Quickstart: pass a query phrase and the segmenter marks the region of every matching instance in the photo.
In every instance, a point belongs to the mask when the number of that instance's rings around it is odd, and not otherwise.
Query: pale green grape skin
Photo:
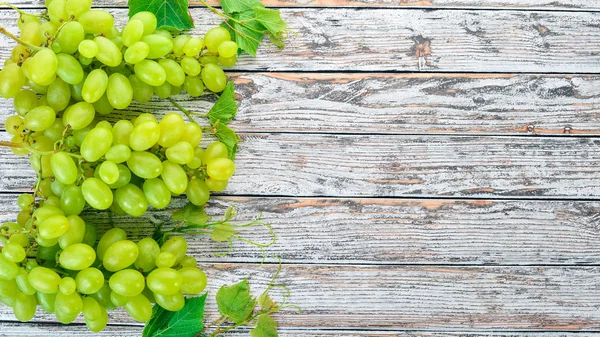
[[[75,279],[77,285],[77,289],[80,293],[88,295],[98,292],[102,288],[104,284],[104,276],[100,270],[96,268],[87,268],[80,271],[77,275]]]
[[[10,243],[14,243],[20,245],[20,246],[25,248],[29,246],[29,238],[26,234],[22,233],[18,233],[20,234],[14,234],[10,237],[9,242]],[[20,211],[23,212],[27,212],[25,211]]]
[[[81,243],[83,240],[85,234],[86,228],[85,221],[84,223],[83,219],[76,215],[70,215],[66,218],[69,220],[69,229],[66,233],[59,237],[59,241],[58,242],[61,248],[64,249],[74,244]],[[80,193],[80,186],[72,185],[67,188],[66,192],[72,189]]]
[[[156,258],[160,253],[160,247],[154,239],[148,237],[142,239],[137,243],[139,252],[138,257],[135,262],[135,267],[142,270],[144,272],[148,272],[155,268],[156,266],[155,262]]]
[[[77,179],[78,173],[78,169],[76,165],[71,156],[64,152],[58,152],[51,156],[51,160],[52,170],[57,180],[66,185],[70,185],[74,183]]]
[[[6,305],[11,306],[14,304],[14,298],[18,291],[18,285],[14,279],[6,280],[0,277],[0,302],[4,302]]]
[[[62,253],[60,254],[59,261],[62,267],[69,270],[82,270],[87,268],[91,266],[94,262],[96,258],[96,253],[92,247],[82,243],[77,243],[71,245],[64,249]]]
[[[93,105],[87,102],[79,102],[72,105],[64,112],[62,120],[65,126],[69,125],[72,130],[78,130],[82,129],[86,127],[92,123],[95,117],[95,110]]]
[[[128,302],[130,298],[126,296],[121,295],[113,291],[111,291],[110,296],[111,301],[115,306],[120,307],[118,306],[123,306]]]
[[[80,15],[78,21],[83,27],[86,33],[93,34],[99,34],[109,32],[113,28],[114,22],[114,17],[109,13],[103,10],[90,10]]]
[[[10,134],[14,136],[19,135],[24,131],[24,124],[23,120],[20,116],[14,115],[9,117],[5,120],[5,125],[6,131]]]
[[[188,163],[193,160],[194,156],[194,148],[189,142],[181,141],[176,144],[166,149],[166,155],[167,159],[174,162],[179,164],[184,165]]]
[[[26,251],[21,245],[14,243],[9,242],[4,244],[4,246],[2,250],[2,255],[8,260],[15,263],[18,263],[22,261],[26,258]]]
[[[170,53],[173,48],[173,43],[172,39],[156,34],[150,34],[142,37],[141,41],[145,42],[149,47],[149,53],[147,57],[149,59],[157,59],[162,57]]]
[[[124,186],[130,182],[132,177],[131,172],[128,167],[122,164],[117,164],[117,166],[119,170],[119,176],[118,180],[114,183],[108,186],[112,189],[117,189],[123,186]]]
[[[120,208],[128,214],[135,217],[143,215],[147,211],[148,207],[148,202],[143,192],[140,188],[132,184],[128,184],[122,187],[121,187],[115,191],[115,198]]]
[[[41,23],[38,21],[27,22],[22,28],[21,31],[21,40],[25,42],[36,46],[40,46],[44,41],[44,37],[41,32]]]
[[[51,21],[54,22],[58,23],[63,21],[67,19],[66,6],[66,0],[54,0],[47,5],[48,14],[50,18]]]
[[[183,128],[183,133],[180,139],[180,141],[184,141],[189,143],[193,147],[197,147],[202,139],[202,129],[198,124],[189,122],[191,123],[189,123],[185,124]]]
[[[33,295],[29,295],[22,293],[18,293],[15,298],[15,301],[13,307],[13,311],[15,316],[18,320],[22,322],[26,322],[30,320],[34,317],[36,311],[37,303],[37,298]]]
[[[218,61],[222,66],[227,67],[233,67],[237,62],[237,56],[233,55],[235,56],[229,58],[225,58],[220,56],[218,57]]]
[[[84,83],[82,90],[82,96],[85,101],[89,103],[93,103],[99,100],[105,92],[108,84],[108,76],[104,70],[100,69],[93,69],[88,75]]]
[[[218,66],[214,64],[206,64],[202,70],[201,75],[202,80],[208,89],[216,93],[223,91],[225,89],[227,81],[226,76],[223,70]]]
[[[70,216],[75,215],[79,215],[83,210],[86,204],[86,202],[81,191],[81,187],[76,185],[67,186],[61,195],[60,200],[60,206],[64,211],[66,215]]]
[[[194,97],[198,97],[202,95],[204,91],[204,85],[201,78],[198,76],[186,76],[186,78],[184,84],[184,89],[188,92],[190,96]]]
[[[69,322],[73,320],[76,316],[80,314],[83,308],[83,302],[80,295],[76,292],[69,294],[65,294],[61,292],[58,292],[55,301],[55,313],[60,322],[59,314],[64,319],[61,323]]]
[[[129,139],[132,132],[135,126],[129,121],[125,120],[120,120],[114,124],[112,134],[113,132],[113,144],[118,145],[116,144],[121,144],[129,146]]]
[[[143,35],[144,31],[144,25],[142,21],[133,19],[129,21],[123,30],[122,35],[123,40],[123,44],[128,47],[135,43],[139,41]]]
[[[37,290],[31,286],[31,285],[28,280],[28,274],[25,268],[20,268],[19,273],[15,279],[16,282],[18,287],[21,292],[27,295],[33,295],[37,293]]]
[[[216,158],[218,159],[213,159],[207,162],[207,174],[212,178],[219,180],[226,180],[230,178],[234,173],[235,169],[235,165],[233,161],[228,158]]]
[[[144,60],[148,56],[150,52],[150,48],[148,44],[142,41],[139,41],[134,43],[125,51],[124,56],[125,61],[130,64],[136,64]]]
[[[83,56],[87,58],[93,58],[98,54],[99,48],[97,43],[93,40],[84,40],[79,44],[78,49],[79,53]]]
[[[49,106],[56,111],[61,111],[65,109],[69,104],[71,96],[70,85],[58,77],[48,88],[47,98]]]
[[[57,245],[46,247],[42,246],[38,248],[36,259],[36,261],[39,265],[45,261],[56,262],[57,258],[57,254],[60,250],[59,244],[55,244]],[[28,274],[28,278],[30,282],[38,291],[43,291],[38,289],[33,283],[32,279]],[[42,275],[48,272],[42,270]],[[33,266],[31,270],[37,267]],[[30,275],[32,274],[30,270]],[[46,274],[42,276],[47,276]],[[58,287],[58,282],[56,286]]]
[[[69,17],[73,16],[76,20],[82,14],[90,10],[92,6],[92,0],[66,0],[65,10],[68,17]]]
[[[222,27],[218,26],[208,30],[204,37],[204,42],[207,48],[211,52],[218,52],[218,49],[221,44],[226,41],[231,41],[231,36],[228,30]]]
[[[83,300],[82,312],[86,320],[96,320],[101,318],[102,316],[102,310],[106,310],[93,298],[91,297],[85,297]]]
[[[229,58],[233,57],[237,54],[238,50],[238,45],[236,42],[230,41],[224,41],[218,46],[218,50],[219,56],[226,58]]]
[[[39,246],[44,247],[51,247],[57,245],[58,241],[58,238],[50,239],[45,239],[40,236],[39,236],[35,238],[35,240]]]
[[[123,109],[128,107],[132,101],[133,97],[133,89],[130,82],[128,78],[122,74],[118,73],[114,73],[109,77],[106,94],[109,101],[112,106],[116,109]]]
[[[181,63],[181,67],[184,71],[186,75],[193,76],[197,76],[200,74],[201,70],[201,66],[200,64],[195,58],[191,57],[185,57],[179,62]]]
[[[14,99],[14,107],[16,111],[20,116],[24,116],[31,110],[37,107],[39,103],[37,95],[32,90],[24,89],[17,94]]]
[[[91,224],[86,224],[86,228],[84,236],[82,243],[84,243],[88,245],[93,246],[96,244],[96,240],[97,236],[96,226]]]
[[[13,262],[7,259],[7,258],[0,254],[0,279],[8,280],[12,280],[16,278],[19,272],[19,269],[17,265]]]
[[[140,322],[146,322],[151,318],[152,314],[152,306],[149,300],[142,293],[133,297],[129,298],[129,301],[125,305],[125,309],[130,316],[134,319]]]
[[[163,117],[159,123],[160,129],[160,136],[158,140],[158,144],[164,147],[170,147],[174,145],[178,142],[182,135],[184,130],[185,123],[183,119],[179,114],[173,113],[169,113]]]
[[[27,129],[34,131],[43,131],[51,127],[54,122],[56,118],[56,113],[51,107],[47,106],[40,106],[33,109],[27,113],[24,118],[24,124]]]
[[[56,239],[60,236],[66,233],[69,228],[69,222],[67,218],[63,215],[54,215],[39,223],[38,226],[38,235],[43,239],[47,240]]]
[[[166,252],[161,252],[156,258],[156,259],[155,263],[158,268],[169,268],[176,264],[176,259],[175,255],[170,252],[164,251]]]
[[[51,269],[44,267],[38,266],[40,267],[33,268],[29,273],[28,278],[29,282],[38,292],[47,293],[56,293],[61,279],[59,275]]]
[[[147,102],[151,100],[154,94],[154,90],[152,86],[142,81],[135,75],[131,75],[129,78],[133,89],[133,98],[138,102],[143,103]]]
[[[48,219],[53,216],[58,215],[64,215],[64,212],[60,209],[56,207],[48,206],[43,206],[38,208],[34,211],[33,216],[36,217],[37,221],[42,222],[46,221]]]
[[[96,36],[94,39],[100,49],[95,57],[101,62],[106,65],[110,67],[116,67],[122,63],[123,56],[119,48],[114,42],[109,39],[102,36]]]
[[[133,20],[138,20],[142,21],[144,28],[144,35],[147,35],[152,33],[156,30],[157,26],[157,20],[156,16],[152,13],[151,12],[143,11],[144,12],[139,12],[133,15],[130,19],[130,21]]]
[[[90,295],[92,297],[97,300],[99,304],[106,308],[110,310],[116,308],[110,299],[111,290],[108,282],[104,282],[104,283],[100,289],[96,292]],[[104,275],[103,278],[104,280]]]
[[[210,55],[203,55],[205,56],[201,56],[199,60],[202,65],[211,64],[217,65],[218,63],[218,56]]]
[[[109,280],[109,284],[112,291],[124,296],[131,297],[141,294],[145,286],[145,280],[143,275],[139,272],[135,270],[129,269],[125,269],[120,271],[119,271],[112,275]]]
[[[156,144],[159,138],[160,134],[160,129],[159,124],[155,121],[146,121],[136,126],[135,126],[130,136],[129,143],[130,147],[135,151],[144,151],[150,148]]]
[[[201,206],[205,205],[208,201],[210,197],[210,191],[208,187],[205,182],[196,178],[194,178],[189,181],[187,189],[186,194],[190,202],[197,206]]]
[[[154,87],[154,93],[160,98],[165,99],[171,96],[171,91],[172,85],[167,82],[166,82],[161,85],[156,87]]]
[[[225,190],[228,184],[228,180],[219,180],[209,177],[205,180],[205,182],[210,191],[219,192]]]
[[[59,284],[59,291],[65,295],[69,295],[75,292],[76,288],[76,284],[74,279],[70,277],[64,277]]]
[[[54,313],[54,309],[56,297],[56,293],[50,293],[36,292],[36,296],[38,303],[42,309],[48,313]]]
[[[204,46],[204,42],[202,39],[194,37],[190,37],[192,38],[188,39],[183,47],[183,51],[186,56],[190,57],[194,57],[198,55],[201,51]]]
[[[166,81],[174,86],[180,86],[184,84],[186,75],[181,66],[175,61],[171,59],[160,59],[159,64],[165,70],[166,76]]]
[[[186,255],[179,264],[184,268],[188,267],[192,267],[196,268],[197,262],[197,260],[192,256],[190,256]],[[185,283],[185,280],[184,281]]]
[[[130,155],[131,157],[131,152],[130,148],[126,145],[122,144],[116,144],[111,147],[105,155],[105,158],[110,161],[117,164],[124,162],[129,159]]]
[[[172,236],[163,244],[161,248],[161,252],[169,252],[175,255],[177,263],[178,262],[182,261],[185,256],[188,248],[187,243],[183,237],[177,236]]]
[[[0,72],[0,96],[7,98],[13,98],[19,93],[26,82],[26,78],[21,68],[16,64],[9,64],[3,68]]]
[[[174,43],[173,49],[173,53],[175,57],[180,57],[184,55],[184,47],[187,42],[191,37],[191,36],[186,34],[182,34],[177,36],[173,39],[173,45]]]
[[[95,178],[88,178],[83,182],[82,187],[82,193],[87,203],[92,207],[99,210],[103,210],[108,209],[111,205],[113,201],[113,194],[110,188],[103,182],[99,179]]]
[[[158,86],[163,84],[166,80],[166,73],[162,67],[156,62],[151,60],[146,59],[134,65],[134,69],[136,76],[142,81],[152,86]]]
[[[60,44],[62,53],[72,54],[78,51],[79,44],[83,41],[85,37],[85,33],[84,28],[79,22],[75,21],[71,21],[64,24],[58,34],[55,41]]]
[[[179,292],[172,295],[163,295],[156,293],[155,298],[157,304],[166,310],[171,311],[179,311],[184,307],[185,303],[185,297]]]
[[[90,320],[86,319],[85,321],[86,325],[91,332],[100,332],[106,328],[108,321],[108,316],[107,311],[103,306],[102,315],[99,319],[95,320]]]
[[[111,104],[107,96],[107,95],[106,91],[97,101],[93,103],[93,106],[96,112],[101,115],[108,115],[114,111],[114,107]],[[105,122],[109,123],[107,121],[103,121],[101,122]]]
[[[227,148],[225,144],[221,142],[212,142],[207,148],[204,152],[202,159],[202,163],[207,163],[212,160],[214,159],[221,158],[227,158],[228,156],[228,152]]]
[[[165,183],[159,178],[155,178],[146,180],[143,185],[143,190],[149,204],[153,207],[157,209],[162,209],[168,206],[171,200],[171,192]]]
[[[161,175],[162,180],[164,181],[166,185],[173,194],[178,195],[184,193],[187,187],[188,181],[187,175],[182,167],[178,164],[171,161],[167,160],[162,163],[163,169]]]
[[[37,84],[41,86],[45,86],[50,85],[56,76],[56,72],[58,65],[58,60],[56,54],[51,49],[45,48],[36,53],[34,56],[29,59],[30,61],[28,67],[29,75],[31,80]],[[25,70],[25,62],[23,66]]]
[[[88,74],[84,72],[84,76],[82,81],[76,84],[72,85],[71,86],[71,95],[74,100],[78,102],[84,101],[82,94],[83,84],[84,86]]]
[[[57,55],[58,64],[56,70],[58,77],[67,83],[73,85],[77,84],[82,82],[84,78],[84,72],[82,67],[80,63],[71,55],[61,53]]]
[[[185,267],[178,270],[178,271],[182,278],[181,292],[185,294],[198,294],[203,291],[206,287],[207,283],[207,278],[204,272],[200,270],[195,267]]]
[[[167,295],[171,295],[175,294],[180,291],[182,282],[182,278],[180,274],[175,270],[170,268],[157,268],[152,271],[147,277],[146,281],[149,289],[156,294]]]
[[[109,129],[98,127],[94,127],[85,137],[82,143],[81,147],[80,152],[83,158],[90,162],[94,162],[99,160],[110,148],[112,144],[113,140],[112,130],[107,130]]]

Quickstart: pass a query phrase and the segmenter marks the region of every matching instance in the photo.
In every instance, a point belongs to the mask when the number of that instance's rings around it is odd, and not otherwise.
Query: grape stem
[[[32,153],[36,154],[40,156],[52,155],[56,152],[54,151],[38,151],[32,148],[24,143],[17,143],[4,141],[0,141],[0,147],[22,148],[27,150]],[[80,159],[83,157],[81,156],[73,153],[65,152],[67,155]]]
[[[23,41],[19,38],[10,32],[5,28],[1,26],[0,27],[0,34],[2,34],[14,40],[18,43],[34,51],[38,51],[42,49],[41,47],[35,46],[24,41]]]
[[[9,7],[17,12],[21,15],[27,15],[42,18],[46,17],[45,16],[41,14],[33,14],[25,12],[17,7],[9,3],[5,2],[0,2],[0,6],[5,6]]]
[[[264,34],[266,32],[259,30],[255,29],[249,26],[242,21],[235,19],[232,17],[218,10],[210,5],[204,0],[200,0],[201,3],[215,14],[228,20],[230,20],[250,30],[260,33]],[[230,24],[226,21],[224,22],[227,26],[238,34],[247,38],[255,41],[259,43],[261,42],[253,37],[246,34],[237,30]]]
[[[187,116],[187,117],[190,121],[199,125],[194,119],[193,120],[192,114],[195,114],[199,116],[206,117],[209,115],[207,114],[203,114],[192,112],[182,106],[170,97],[167,99],[177,108]]]

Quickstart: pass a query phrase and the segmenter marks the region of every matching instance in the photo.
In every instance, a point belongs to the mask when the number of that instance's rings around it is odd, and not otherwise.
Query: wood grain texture
[[[351,135],[254,134],[242,134],[243,142],[236,160],[237,169],[225,193],[236,195],[292,196],[371,197],[421,197],[518,198],[568,198],[595,199],[600,193],[600,177],[597,173],[600,165],[600,140],[592,138],[430,136]],[[34,175],[26,158],[15,156],[4,147],[0,152],[0,191],[17,191],[33,185]],[[0,139],[7,139],[7,133],[0,133]]]
[[[304,198],[258,198],[222,197],[213,201],[208,213],[220,219],[227,205],[234,205],[239,211],[238,222],[248,223],[262,212],[264,222],[271,224],[278,237],[277,243],[268,250],[287,263],[369,264],[439,264],[470,265],[569,265],[598,264],[600,260],[600,202],[573,202],[417,200]],[[229,245],[212,243],[207,236],[188,236],[190,251],[201,262],[235,262],[258,263],[263,258],[258,248],[236,241],[233,252],[225,258],[215,256],[214,252],[225,253]],[[169,220],[171,213],[185,203],[179,199],[165,211],[153,211],[140,218],[114,217],[115,224],[127,230],[134,241],[152,234],[156,223]],[[0,205],[4,205],[0,221],[16,221],[16,194],[0,194]],[[110,227],[107,215],[102,213],[85,212],[84,217],[87,222],[97,225],[100,234]],[[266,229],[254,228],[241,231],[243,236],[256,242],[270,242]]]
[[[299,34],[289,39],[286,49],[279,51],[265,44],[261,48],[256,59],[243,55],[235,69],[259,71],[380,71],[473,72],[509,72],[598,73],[600,69],[600,16],[584,12],[563,12],[473,11],[466,10],[436,11],[431,10],[326,8],[322,9],[282,9],[282,16],[290,25],[290,29]],[[219,22],[219,18],[211,14],[204,20],[197,20],[198,27],[192,32],[201,33]],[[16,17],[13,12],[1,11],[0,24],[15,32]],[[10,52],[8,39],[3,37],[0,41],[0,58],[6,58]],[[126,17],[126,11],[122,9],[113,9],[118,22],[122,24]],[[200,8],[192,10],[194,16],[207,15],[208,11]]]
[[[293,291],[289,301],[303,308],[303,313],[285,311],[277,315],[278,322],[285,327],[307,327],[311,329],[441,329],[540,330],[600,330],[600,312],[598,308],[600,267],[435,267],[284,265],[278,280],[286,284]],[[260,268],[254,265],[220,264],[210,265],[204,264],[209,280],[208,292],[212,295],[224,283],[230,283],[250,276],[253,294],[259,294],[276,270],[277,265],[264,265]],[[214,299],[207,302],[206,317],[210,321],[218,316]],[[123,310],[112,312],[112,322],[133,323],[132,319],[127,319]],[[5,305],[0,310],[0,320],[10,320],[12,315]],[[51,315],[41,314],[35,318],[39,323],[53,320]]]

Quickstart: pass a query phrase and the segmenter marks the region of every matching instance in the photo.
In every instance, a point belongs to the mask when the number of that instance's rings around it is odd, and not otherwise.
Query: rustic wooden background
[[[239,206],[241,219],[250,219],[261,211],[280,236],[271,252],[282,257],[284,264],[280,280],[292,289],[291,301],[304,309],[303,315],[289,310],[277,315],[282,336],[516,336],[523,337],[596,335],[600,326],[600,0],[266,0],[267,5],[280,8],[284,18],[297,33],[282,52],[263,46],[255,60],[244,56],[230,76],[235,77],[241,108],[233,127],[243,136],[236,175],[226,192],[211,205],[210,212],[218,215],[229,203]],[[220,284],[235,282],[249,275],[257,295],[276,269],[274,260],[259,268],[259,251],[239,243],[228,258],[215,258],[213,252],[226,249],[203,238],[192,238],[192,251],[209,273],[211,296]],[[15,157],[4,149],[0,151],[0,221],[15,219],[17,194],[33,185],[33,174],[26,159]],[[17,323],[8,308],[0,307],[0,336],[89,335],[81,322],[67,327],[54,323],[51,315],[39,314],[31,324]],[[143,328],[118,311],[111,314],[111,324],[101,336],[138,336]],[[169,215],[157,211],[142,219],[118,219],[121,224],[139,235],[150,232],[153,223]],[[199,34],[219,21],[196,3],[192,11]],[[169,104],[157,102],[136,106],[128,115],[146,111],[162,113],[174,110]],[[96,5],[110,8],[122,22],[127,14],[123,2],[103,0]],[[190,110],[205,111],[211,104],[182,96],[177,99]],[[15,31],[15,12],[0,9],[0,24]],[[0,101],[1,120],[13,112],[10,101]],[[17,0],[16,4],[38,10],[43,1]],[[9,40],[0,39],[0,58],[10,55]],[[246,232],[254,240],[267,240],[265,232]],[[108,225],[106,217],[90,215],[100,227]],[[216,317],[216,307],[212,301],[207,315]],[[0,139],[9,138],[3,130]]]

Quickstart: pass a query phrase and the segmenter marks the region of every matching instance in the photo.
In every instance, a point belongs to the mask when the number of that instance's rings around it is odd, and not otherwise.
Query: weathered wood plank
[[[237,170],[226,193],[236,195],[289,196],[378,197],[445,197],[502,198],[511,199],[516,197],[539,198],[570,198],[593,199],[600,195],[600,177],[597,173],[600,166],[600,140],[592,138],[514,137],[485,137],[362,135],[246,134],[241,134],[244,141],[237,157]],[[33,184],[34,175],[26,158],[16,157],[4,147],[0,152],[1,191],[21,190]],[[6,139],[7,133],[0,133],[0,138]]]
[[[240,100],[240,112],[231,127],[240,132],[325,132],[412,134],[446,133],[459,134],[505,134],[509,135],[530,134],[570,135],[577,134],[600,135],[600,76],[575,75],[571,76],[553,75],[463,74],[361,74],[237,73],[232,74]],[[162,115],[174,110],[173,104],[157,99],[149,103],[132,105],[131,111],[123,111],[110,115],[110,119],[131,118],[142,111]],[[205,112],[211,107],[212,97],[207,95],[200,100],[181,94],[176,99],[184,106],[194,111]],[[2,126],[5,118],[15,113],[11,101],[1,100],[0,105],[0,121]]]
[[[597,308],[600,291],[597,281],[600,277],[600,267],[426,267],[364,266],[285,265],[278,280],[289,286],[292,294],[289,301],[300,306],[305,311],[301,314],[289,311],[280,313],[277,317],[283,327],[309,327],[313,329],[475,329],[510,330],[600,330],[600,312]],[[253,292],[258,295],[276,270],[277,265],[219,265],[204,265],[209,277],[209,293],[213,294],[220,285],[250,276]],[[212,299],[207,302],[207,319],[211,320],[217,317],[216,303]],[[112,316],[112,322],[133,322],[125,317],[124,311],[115,311]],[[0,320],[12,320],[8,307],[2,306],[0,310]],[[54,320],[51,315],[39,315],[35,320],[41,322]]]
[[[268,250],[281,257],[285,263],[379,264],[533,265],[540,264],[567,265],[600,263],[600,224],[599,220],[600,202],[581,202],[489,201],[361,199],[299,198],[263,198],[219,197],[208,210],[209,214],[221,217],[227,205],[235,205],[239,212],[238,220],[245,224],[262,212],[264,222],[271,224],[278,236],[277,243]],[[240,242],[235,243],[233,252],[227,258],[215,257],[214,252],[225,253],[228,244],[215,244],[205,236],[188,237],[190,252],[202,262],[241,262],[258,263],[263,257],[257,248]],[[140,218],[114,217],[115,224],[127,230],[134,239],[150,235],[158,221],[168,221],[171,213],[185,203],[180,199],[165,211],[153,211]],[[19,210],[16,204],[17,194],[0,194],[0,222],[14,221]],[[83,218],[97,226],[101,234],[110,227],[107,214],[86,212]],[[258,227],[242,231],[243,236],[256,242],[269,242],[270,238],[266,231]]]
[[[394,9],[374,9],[327,8],[323,9],[282,9],[282,16],[298,34],[289,39],[287,48],[281,52],[264,44],[255,60],[247,56],[241,57],[237,70],[338,71],[392,71],[463,72],[519,72],[598,73],[600,68],[600,16],[593,13],[577,12],[554,13],[550,12],[486,11],[453,10],[445,11]],[[214,15],[209,15],[206,19],[197,20],[198,26],[193,32],[199,33],[218,23],[220,19]],[[0,24],[14,31],[16,17],[13,12],[0,11]],[[0,58],[6,58],[10,53],[8,39],[3,37],[0,41]],[[114,9],[120,23],[126,19],[126,10]],[[193,9],[193,16],[208,15],[207,9]]]

